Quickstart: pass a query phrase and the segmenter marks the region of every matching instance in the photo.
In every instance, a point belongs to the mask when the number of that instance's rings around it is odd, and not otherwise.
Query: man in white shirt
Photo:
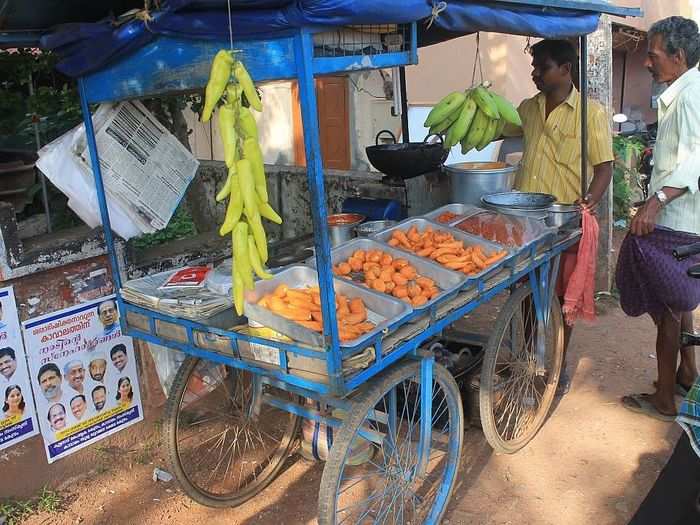
[[[692,312],[700,303],[700,282],[687,277],[686,269],[700,261],[697,257],[680,263],[672,259],[673,248],[700,240],[700,194],[697,189],[700,172],[700,71],[696,68],[700,57],[700,37],[696,22],[680,17],[670,17],[654,24],[649,31],[647,67],[657,82],[669,84],[666,90],[659,98],[659,128],[654,154],[655,165],[651,180],[651,196],[638,211],[631,224],[630,233],[623,243],[618,261],[617,278],[621,306],[628,315],[635,316],[649,313],[657,326],[656,346],[658,377],[654,394],[636,394],[623,397],[623,404],[626,408],[666,421],[673,421],[676,415],[675,394],[689,388],[698,376],[693,347],[680,348],[680,331],[692,331]],[[677,365],[679,350],[682,361]]]

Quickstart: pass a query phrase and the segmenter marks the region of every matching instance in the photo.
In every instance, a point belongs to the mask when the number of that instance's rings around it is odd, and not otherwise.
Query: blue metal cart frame
[[[410,25],[410,46],[404,51],[367,56],[314,57],[313,34],[304,29],[291,36],[268,41],[236,42],[240,55],[256,82],[280,79],[296,79],[299,85],[319,284],[321,293],[325,344],[323,348],[265,339],[182,319],[129,304],[117,293],[123,333],[152,343],[180,350],[191,356],[251,375],[257,395],[252,398],[249,416],[254,419],[260,412],[261,403],[340,430],[331,454],[345,441],[345,456],[329,457],[319,500],[320,523],[335,523],[338,510],[335,505],[351,443],[360,438],[382,448],[385,456],[400,448],[395,436],[416,424],[417,439],[408,438],[412,463],[401,468],[384,466],[382,472],[393,487],[405,486],[405,481],[424,477],[433,451],[441,447],[431,436],[435,430],[436,391],[441,390],[449,416],[449,433],[445,451],[447,462],[433,500],[425,500],[414,495],[413,504],[428,502],[423,520],[427,523],[438,523],[451,492],[461,453],[462,408],[453,384],[428,353],[422,353],[419,347],[455,322],[498,295],[524,282],[529,282],[539,330],[551,325],[550,313],[560,254],[578,241],[580,231],[543,239],[484,278],[471,282],[432,306],[427,313],[409,315],[366,343],[352,348],[340,348],[336,319],[327,217],[314,81],[316,75],[417,64],[416,23]],[[205,84],[210,60],[218,49],[228,47],[228,42],[198,42],[162,37],[122,61],[78,80],[87,138],[105,236],[117,291],[122,286],[89,104],[201,89]],[[287,360],[289,354],[325,361],[329,382],[310,380],[289,372]],[[280,366],[273,370],[240,357],[239,344],[261,344],[280,350]],[[404,401],[397,398],[398,386],[410,383],[424,386],[411,406],[421,409],[408,426],[396,404]],[[343,375],[343,360],[358,354],[370,345],[375,350],[375,359],[367,368],[349,378]],[[230,346],[225,353],[200,346],[195,337],[200,333],[226,339]],[[162,321],[185,328],[186,340],[175,341],[158,334],[157,323]],[[146,326],[134,327],[126,322],[129,313],[146,318]],[[291,393],[293,397],[263,395],[263,388]],[[543,370],[544,348],[536,349],[538,372]],[[391,511],[382,507],[366,518],[375,520]],[[227,504],[213,497],[198,500],[218,507]],[[315,409],[293,396],[301,396],[319,403]],[[391,407],[384,411],[376,409],[380,402]],[[324,494],[323,485],[331,488]]]

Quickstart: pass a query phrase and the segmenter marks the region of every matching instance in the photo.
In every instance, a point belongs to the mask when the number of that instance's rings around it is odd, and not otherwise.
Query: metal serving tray
[[[451,226],[484,210],[483,209],[469,204],[457,203],[453,203],[441,207],[428,213],[423,215],[423,217],[435,223],[447,226]],[[449,212],[457,214],[459,216],[448,222],[442,223],[437,220],[438,217],[445,212]]]
[[[452,271],[431,260],[417,256],[368,238],[359,238],[334,248],[331,252],[331,258],[334,265],[347,260],[355,250],[380,250],[389,254],[395,258],[403,258],[416,268],[417,272],[422,276],[432,279],[443,292],[419,308],[413,307],[415,311],[420,312],[430,307],[432,304],[460,288],[467,279],[466,275]],[[311,258],[307,263],[315,268],[315,259]],[[353,280],[350,278],[338,277],[342,279]],[[391,294],[381,294],[391,297]]]
[[[424,218],[419,217],[417,218],[410,218],[388,229],[373,236],[374,239],[383,243],[387,243],[391,238],[394,231],[398,229],[406,231],[415,225],[420,233],[430,226],[436,231],[441,231],[450,233],[457,240],[461,240],[467,245],[478,245],[488,252],[492,252],[505,250],[509,253],[497,264],[485,269],[481,272],[477,274],[468,276],[460,272],[441,267],[448,271],[465,277],[467,281],[473,281],[493,272],[495,270],[502,267],[515,253],[512,249],[483,239],[483,238],[469,234],[458,229],[432,222]],[[416,255],[411,252],[402,248],[396,247],[402,252]]]
[[[324,347],[323,335],[284,318],[256,304],[264,295],[272,293],[278,285],[285,284],[291,288],[300,288],[318,285],[317,273],[315,269],[308,266],[297,265],[286,268],[275,275],[273,279],[256,281],[254,290],[246,292],[244,311],[249,319],[268,327],[298,342],[317,347]],[[350,341],[341,343],[341,347],[354,347],[362,344],[412,312],[411,306],[404,302],[389,296],[353,284],[347,280],[334,278],[334,291],[350,298],[360,297],[368,310],[368,320],[376,324],[375,329],[360,337]]]

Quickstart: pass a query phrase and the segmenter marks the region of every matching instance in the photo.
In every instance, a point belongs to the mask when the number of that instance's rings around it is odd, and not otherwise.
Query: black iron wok
[[[397,143],[396,138],[390,130],[381,130],[375,138],[375,145],[366,147],[366,152],[369,160],[373,167],[392,178],[408,179],[425,173],[439,169],[449,154],[449,150],[444,149],[441,135],[436,135],[441,142],[431,143],[427,142],[431,135],[427,136],[423,142]],[[394,144],[378,144],[381,134],[389,134],[393,140]]]

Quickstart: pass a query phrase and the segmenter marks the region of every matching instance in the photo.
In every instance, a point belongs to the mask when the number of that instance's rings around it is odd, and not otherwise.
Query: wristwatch
[[[659,190],[655,192],[655,196],[656,198],[659,202],[662,207],[666,205],[668,201],[668,197],[663,190]]]

